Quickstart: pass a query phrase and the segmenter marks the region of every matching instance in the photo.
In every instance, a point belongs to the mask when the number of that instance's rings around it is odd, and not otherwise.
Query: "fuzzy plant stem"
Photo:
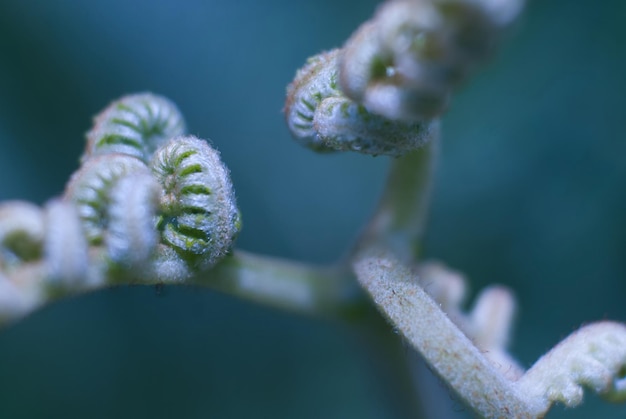
[[[267,306],[294,313],[352,323],[360,321],[365,313],[372,310],[365,294],[358,286],[353,274],[349,271],[338,267],[321,267],[235,250],[210,270],[196,272],[183,283],[210,289]],[[170,285],[180,284],[180,282],[164,282],[155,278],[147,278],[129,273],[122,280],[115,282],[96,281],[87,273],[80,279],[85,285],[79,288],[74,287],[56,288],[53,295],[43,296],[41,301],[18,315],[7,316],[4,322],[17,320],[39,306],[61,297],[93,292],[118,285],[131,284],[155,285],[159,284]],[[92,266],[91,271],[96,272],[104,271],[108,262],[104,259],[97,258],[91,262],[99,264]]]
[[[520,371],[521,377],[513,378],[507,376],[493,360],[476,345],[480,339],[472,334],[468,337],[443,309],[441,303],[426,292],[415,269],[415,248],[422,232],[430,186],[429,178],[432,170],[432,149],[415,152],[394,162],[387,188],[377,212],[354,253],[352,268],[360,284],[369,294],[380,311],[451,389],[482,418],[542,418],[553,402],[560,402],[568,406],[575,406],[581,402],[583,393],[582,387],[586,386],[609,400],[626,400],[626,386],[623,371],[626,364],[626,326],[617,323],[603,322],[586,326],[570,336],[541,359],[528,372]],[[421,377],[415,377],[419,387]]]
[[[365,299],[363,294],[350,272],[338,267],[320,267],[258,255],[243,251],[237,250],[211,270],[200,273],[194,278],[193,283],[208,287],[246,299],[285,310],[304,314],[347,319],[351,318],[363,308]]]
[[[251,301],[283,310],[324,319],[338,320],[352,331],[357,332],[357,338],[366,341],[370,352],[375,361],[374,372],[381,381],[394,387],[394,391],[389,392],[390,403],[397,411],[398,415],[409,415],[416,418],[425,417],[422,401],[414,397],[414,392],[412,378],[405,362],[406,347],[396,339],[391,339],[392,332],[368,300],[351,272],[338,265],[327,267],[314,266],[270,257],[256,255],[248,252],[237,250],[214,268],[195,277],[193,283],[197,285],[204,286]]]
[[[386,187],[377,210],[359,243],[353,261],[353,268],[358,280],[384,314],[441,377],[474,409],[487,417],[527,417],[528,410],[513,388],[490,366],[489,362],[425,291],[413,281],[415,275],[407,267],[415,263],[427,214],[435,156],[438,145],[438,130],[435,130],[431,141],[425,146],[393,160]],[[508,394],[491,394],[494,389],[508,389]],[[507,409],[494,415],[494,411],[503,406]],[[424,382],[420,377],[414,377],[417,383]],[[493,406],[494,399],[499,401]]]
[[[393,160],[386,187],[377,210],[360,241],[353,259],[353,269],[360,283],[371,295],[378,307],[384,308],[383,313],[432,367],[464,400],[479,412],[493,414],[491,390],[495,388],[508,388],[511,394],[502,395],[499,406],[505,405],[512,417],[523,417],[527,410],[513,389],[504,382],[504,378],[491,367],[488,361],[427,293],[418,285],[412,282],[409,289],[404,289],[415,275],[407,267],[416,262],[427,215],[434,167],[438,144],[439,130],[433,130],[433,139],[425,146]],[[414,377],[417,386],[424,381],[423,377]],[[403,309],[409,305],[411,316],[407,316]],[[399,299],[400,303],[389,303],[386,299]],[[411,353],[407,353],[408,361],[416,356]]]
[[[419,252],[419,243],[423,233],[425,221],[427,215],[434,162],[437,154],[439,130],[434,128],[431,140],[423,147],[393,159],[386,185],[385,190],[375,213],[359,242],[359,248],[366,247],[374,243],[384,243],[404,263],[413,263]]]
[[[527,406],[511,384],[490,365],[488,361],[422,288],[413,282],[414,274],[400,263],[389,249],[372,247],[360,253],[354,265],[355,272],[360,282],[373,298],[377,306],[382,307],[385,315],[403,334],[412,345],[427,361],[434,370],[467,404],[484,417],[494,418],[501,417],[521,418],[532,417]]]

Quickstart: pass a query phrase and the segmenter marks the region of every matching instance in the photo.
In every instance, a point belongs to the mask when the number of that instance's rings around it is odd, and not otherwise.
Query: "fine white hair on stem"
[[[498,348],[505,342],[512,310],[510,293],[506,289],[498,287],[489,288],[479,297],[467,323],[468,332],[462,333],[461,327],[454,323],[435,300],[424,291],[414,274],[386,249],[373,247],[362,251],[356,259],[354,269],[359,281],[392,324],[422,355],[438,374],[479,414],[488,418],[512,417],[517,418],[542,418],[555,401],[573,407],[582,401],[584,385],[611,401],[626,401],[626,325],[608,321],[588,325],[575,332],[538,360],[532,368],[516,377],[511,377],[504,368],[495,364],[489,354],[475,344],[480,343]],[[437,294],[444,297],[448,294],[440,289]],[[507,356],[506,352],[502,349],[501,354]]]
[[[357,257],[353,267],[359,282],[371,296],[374,302],[392,324],[424,358],[426,361],[459,396],[478,413],[488,418],[509,417],[529,418],[527,401],[514,388],[512,382],[503,375],[492,363],[451,320],[419,284],[413,272],[402,264],[396,257],[384,248],[373,247],[362,251]]]

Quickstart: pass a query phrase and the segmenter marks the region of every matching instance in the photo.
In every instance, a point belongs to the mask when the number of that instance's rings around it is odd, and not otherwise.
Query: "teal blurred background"
[[[76,169],[92,116],[122,94],[149,90],[170,97],[184,113],[191,133],[213,141],[231,170],[245,222],[237,247],[256,252],[318,263],[331,262],[343,254],[374,207],[384,181],[388,159],[357,156],[312,154],[291,141],[281,114],[286,86],[309,55],[341,45],[358,24],[371,16],[378,2],[371,0],[318,1],[135,0],[0,0],[0,200],[24,199],[42,203],[61,192],[69,175]],[[507,38],[500,53],[457,94],[444,121],[444,137],[425,248],[428,255],[468,274],[474,291],[497,281],[514,288],[521,306],[512,350],[526,366],[583,323],[603,319],[626,321],[626,188],[626,77],[626,2],[546,0],[531,2],[523,19]],[[0,418],[161,418],[254,417],[277,418],[405,418],[405,413],[393,404],[394,387],[372,372],[370,354],[355,334],[340,326],[257,307],[223,295],[197,289],[136,287],[111,290],[54,304],[0,333]],[[626,418],[626,407],[605,404],[588,394],[584,407],[574,410],[554,409],[547,418]],[[452,396],[448,402],[460,417],[470,416]]]

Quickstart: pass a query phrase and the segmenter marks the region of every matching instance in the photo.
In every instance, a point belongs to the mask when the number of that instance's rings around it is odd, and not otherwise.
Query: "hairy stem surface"
[[[383,313],[425,359],[442,379],[459,394],[464,401],[482,416],[490,418],[509,417],[521,418],[532,417],[530,410],[513,385],[500,374],[440,308],[434,300],[415,282],[414,274],[408,269],[387,249],[373,247],[360,253],[354,264],[354,270],[362,286],[366,289]]]
[[[422,236],[428,208],[434,162],[438,146],[439,129],[434,129],[432,139],[423,147],[393,160],[386,187],[377,209],[360,242],[361,246],[366,246],[373,243],[384,244],[393,251],[396,256],[406,263],[413,262],[419,251],[419,242]]]
[[[347,271],[332,267],[318,267],[280,259],[256,255],[242,251],[235,251],[232,255],[224,260],[213,269],[202,273],[195,277],[194,283],[206,286],[250,300],[281,309],[314,315],[349,318],[361,310],[364,303],[364,297],[351,274]]]

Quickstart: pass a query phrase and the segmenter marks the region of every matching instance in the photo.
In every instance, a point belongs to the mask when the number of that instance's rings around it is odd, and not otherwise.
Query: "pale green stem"
[[[234,295],[249,301],[255,301],[264,305],[308,315],[339,320],[356,328],[369,343],[368,347],[377,354],[379,363],[373,366],[382,380],[393,385],[394,389],[388,394],[399,415],[409,414],[416,418],[424,417],[420,401],[414,397],[410,373],[406,367],[404,346],[396,339],[390,339],[392,333],[366,296],[351,272],[338,267],[318,267],[285,260],[256,255],[241,251],[235,251],[232,255],[219,264],[215,268],[196,277],[194,283]]]
[[[412,274],[408,268],[416,261],[427,215],[435,156],[438,146],[438,130],[434,130],[432,139],[426,147],[414,151],[393,161],[386,188],[376,213],[358,244],[353,260],[353,269],[360,283],[369,293],[380,310],[422,356],[431,367],[475,410],[488,417],[528,417],[528,410],[515,391],[441,309],[435,301],[411,278]],[[490,394],[495,389],[506,389],[506,394]],[[415,377],[416,383],[425,382],[421,377]],[[508,409],[511,415],[505,414]]]
[[[438,145],[439,129],[433,129],[432,139],[423,147],[393,160],[385,190],[375,214],[360,241],[359,247],[366,247],[370,244],[375,243],[379,244],[383,243],[392,250],[399,259],[406,263],[413,262],[419,251],[419,242],[423,234],[424,226],[428,208],[432,174]]]
[[[183,283],[201,286],[237,296],[245,300],[258,302],[264,305],[302,314],[352,321],[359,318],[370,305],[351,272],[338,267],[320,267],[274,258],[256,255],[242,251],[235,251],[210,270],[197,273]],[[35,285],[32,290],[28,289],[29,303],[21,310],[6,314],[5,322],[12,322],[40,307],[60,298],[91,292],[117,285],[139,284],[150,285],[160,284],[159,280],[150,280],[144,277],[136,277],[131,271],[122,275],[116,272],[116,280],[106,279],[109,275],[109,264],[106,258],[96,256],[92,258],[91,268],[79,286],[54,287],[46,286],[42,288]],[[47,284],[47,272],[42,262],[27,264],[13,274],[13,279],[19,283]],[[181,282],[168,282],[163,285],[175,285]]]
[[[390,251],[404,264],[409,265],[415,262],[419,253],[420,241],[423,235],[429,202],[434,166],[439,143],[439,130],[437,125],[432,132],[430,141],[423,147],[397,158],[393,159],[385,189],[375,213],[356,246],[353,258],[358,263],[362,252],[374,247],[382,246]],[[456,417],[452,409],[442,409],[432,405],[433,400],[442,400],[448,397],[442,387],[429,389],[429,397],[420,397],[422,391],[419,386],[427,382],[429,377],[424,377],[425,369],[414,368],[418,355],[412,349],[405,349],[403,357],[395,359],[395,364],[402,364],[405,374],[412,375],[412,382],[404,382],[406,389],[413,392],[413,400],[420,404],[421,413],[428,412],[438,412],[447,418]],[[395,347],[397,340],[386,341],[388,346]],[[356,274],[362,274],[357,269]]]
[[[364,296],[350,272],[335,267],[320,267],[269,257],[256,255],[242,251],[236,251],[211,270],[198,274],[194,279],[193,283],[235,295],[242,298],[278,308],[306,314],[320,315],[324,317],[336,317],[349,318],[364,306]]]
[[[414,274],[399,261],[392,252],[383,247],[377,248],[373,246],[357,255],[354,265],[354,270],[362,286],[366,289],[382,312],[424,358],[437,374],[470,406],[483,417],[494,418],[506,417],[525,418],[536,417],[531,408],[510,381],[506,380],[448,317],[439,306],[415,281]]]

